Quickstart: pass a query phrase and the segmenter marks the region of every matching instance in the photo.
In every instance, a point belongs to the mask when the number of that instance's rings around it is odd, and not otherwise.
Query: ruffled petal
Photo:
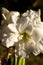
[[[16,34],[11,33],[9,37],[9,38],[6,39],[5,44],[6,42],[6,47],[10,47],[14,45],[16,41],[17,43],[18,41],[18,37],[19,35],[15,33]]]

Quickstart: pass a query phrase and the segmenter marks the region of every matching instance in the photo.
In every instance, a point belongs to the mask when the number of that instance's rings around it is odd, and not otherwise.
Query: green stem
[[[18,65],[25,65],[25,58],[20,58],[19,61]]]
[[[18,57],[15,56],[15,65],[17,65],[17,61]]]
[[[23,58],[23,63],[22,61],[23,64],[21,65],[25,65],[25,58]]]
[[[15,65],[25,65],[25,58],[22,58],[22,57],[18,59],[19,58],[15,56]],[[19,60],[19,61],[18,62],[18,60]]]

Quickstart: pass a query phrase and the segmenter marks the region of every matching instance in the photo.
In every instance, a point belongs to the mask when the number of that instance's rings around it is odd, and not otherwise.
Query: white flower
[[[4,42],[8,48],[9,47],[15,45],[16,49],[15,47],[15,53],[20,56],[23,57],[29,56],[28,55],[32,52],[34,55],[38,55],[39,53],[43,53],[43,23],[41,22],[40,13],[40,9],[38,12],[30,10],[31,11],[29,11],[25,13],[23,13],[21,17],[17,17],[19,16],[19,12],[10,12],[8,17],[7,13],[6,16],[4,18],[6,17],[7,18],[3,21],[8,21],[9,22],[5,27],[4,25],[3,30],[4,34],[7,34],[2,36],[5,36],[5,38],[3,37],[2,41],[4,38]],[[6,37],[7,35],[7,39]]]
[[[16,28],[16,23],[19,18],[20,14],[19,12],[13,11],[10,12],[6,8],[2,8],[2,16],[3,16],[3,21],[2,21],[2,25],[4,26],[2,27],[3,36],[2,36],[2,44],[5,45],[7,47],[13,46],[14,42],[17,42],[19,40],[17,39],[18,38],[18,32]],[[6,34],[4,35],[4,34]],[[6,18],[6,19],[5,19]],[[6,36],[5,36],[6,35]]]
[[[21,40],[14,45],[16,46],[16,50],[17,50],[16,54],[23,57],[26,57],[27,55],[32,52],[34,55],[38,55],[39,53],[43,53],[43,41],[42,40],[43,39],[43,23],[41,22],[41,19],[39,19],[40,17],[39,17],[40,16],[39,13],[33,11],[33,15],[30,15],[32,11],[31,11],[29,15],[31,16],[26,16],[25,15],[21,17],[21,18],[17,21],[17,29],[20,35],[20,37],[22,35],[22,37]],[[34,16],[34,14],[36,15]],[[35,17],[35,20],[34,20]],[[33,16],[34,16],[34,17]],[[33,17],[33,18],[32,17]],[[41,41],[41,42],[40,41]]]

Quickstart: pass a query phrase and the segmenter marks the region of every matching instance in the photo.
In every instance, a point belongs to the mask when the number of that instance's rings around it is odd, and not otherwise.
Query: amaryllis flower
[[[19,37],[19,41],[15,44],[16,49],[15,50],[16,54],[20,56],[25,57],[29,55],[31,53],[35,54],[33,55],[38,55],[39,53],[43,53],[43,23],[41,22],[40,13],[40,9],[38,12],[30,10],[31,11],[27,14],[29,15],[23,15],[17,22],[17,26],[16,26],[18,31],[20,35]],[[32,14],[33,14],[33,15],[32,16]]]
[[[2,34],[3,32],[2,39],[2,44],[6,46],[7,47],[13,46],[14,42],[17,42],[18,41],[17,36],[18,38],[18,33],[16,32],[18,32],[16,28],[16,23],[20,15],[20,13],[15,11],[13,11],[9,12],[6,8],[2,8],[2,14],[3,18],[2,23]]]
[[[15,54],[21,56],[21,57],[25,57],[29,55],[31,53],[35,54],[33,55],[38,55],[39,53],[43,53],[43,23],[41,21],[40,14],[40,10],[36,12],[37,11],[29,10],[31,11],[26,11],[28,12],[23,13],[21,17],[17,17],[20,15],[19,12],[7,12],[9,13],[7,16],[7,13],[5,17],[4,11],[2,14],[4,18],[4,20],[2,21],[6,22],[7,20],[8,24],[3,27],[3,32],[4,32],[2,40],[2,42],[5,42],[2,44],[6,44],[7,48],[8,47],[15,45]],[[7,10],[5,9],[4,9],[2,10]]]

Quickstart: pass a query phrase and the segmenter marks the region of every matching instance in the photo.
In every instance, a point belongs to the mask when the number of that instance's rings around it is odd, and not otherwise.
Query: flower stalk
[[[18,57],[15,56],[15,65],[17,65]]]
[[[18,65],[25,65],[25,58],[20,58],[19,61]]]

